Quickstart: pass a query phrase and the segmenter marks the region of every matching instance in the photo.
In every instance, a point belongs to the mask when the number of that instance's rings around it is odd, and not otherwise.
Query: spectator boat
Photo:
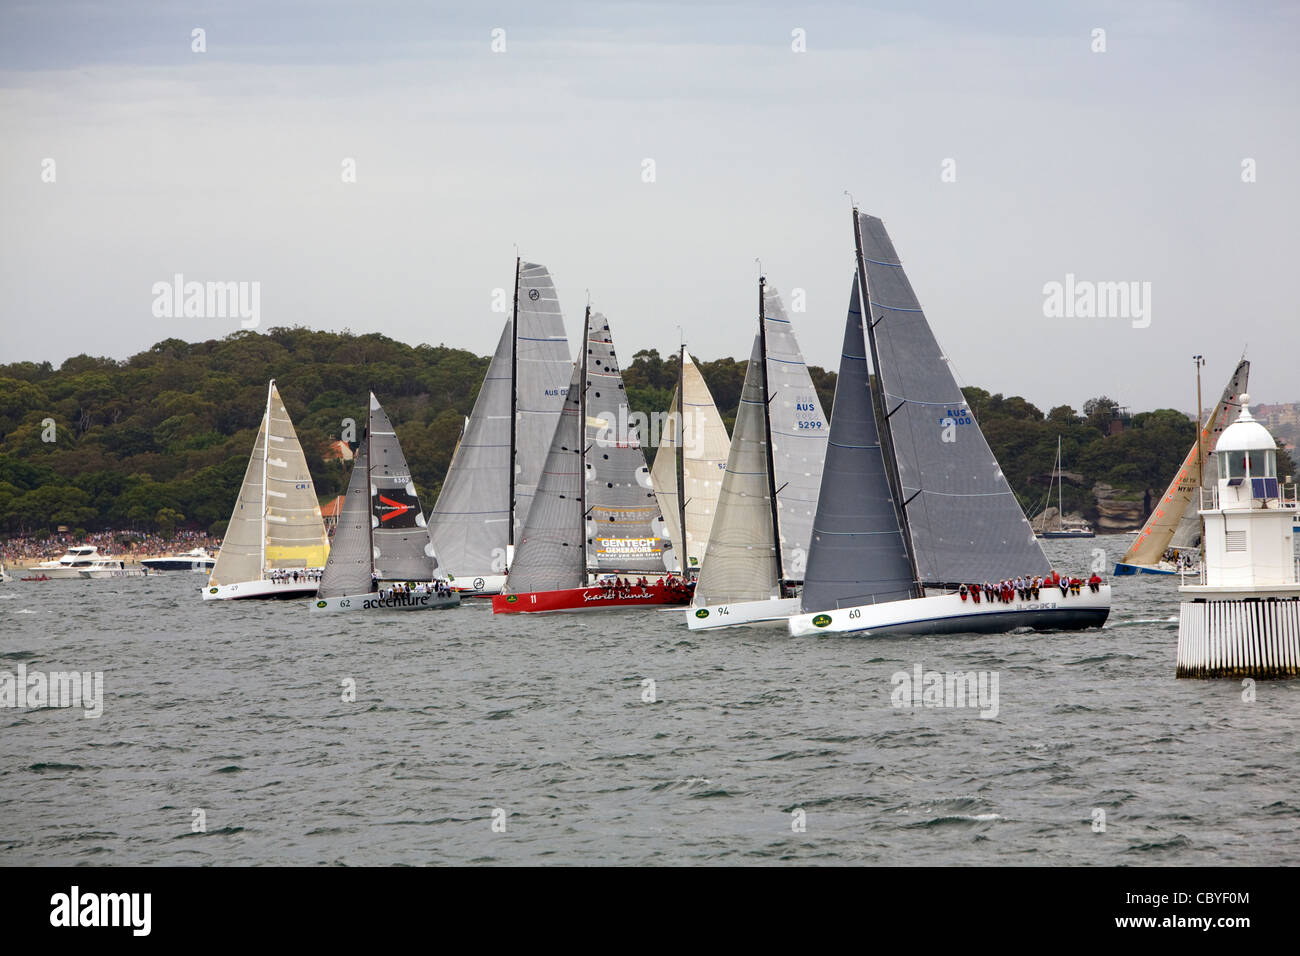
[[[70,546],[65,554],[56,560],[42,562],[30,569],[36,573],[45,575],[48,580],[95,578],[103,578],[128,575],[135,576],[144,573],[138,568],[128,568],[124,560],[105,554],[100,554],[97,546],[90,545]]]
[[[206,573],[211,571],[215,564],[216,559],[205,548],[197,547],[185,553],[141,560],[140,564],[146,569],[151,572],[193,571]]]

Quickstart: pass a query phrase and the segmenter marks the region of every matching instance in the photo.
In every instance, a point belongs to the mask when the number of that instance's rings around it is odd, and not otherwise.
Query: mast
[[[677,391],[678,398],[676,431],[677,445],[675,450],[677,491],[679,518],[681,532],[682,552],[679,558],[682,573],[684,578],[688,577],[690,572],[688,556],[684,467],[685,444],[684,433],[685,420],[684,415],[684,341],[679,346],[679,377]]]
[[[579,479],[580,525],[583,554],[583,585],[586,585],[590,570],[586,521],[587,514],[586,473],[587,437],[586,433],[587,411],[587,388],[589,340],[590,303],[588,302],[584,316],[584,321],[580,360],[581,366],[579,404]]]
[[[365,441],[366,441],[367,517],[366,523],[368,542],[368,552],[372,582],[377,580],[374,562],[374,523],[370,516],[373,512],[373,507],[370,502],[371,472],[373,465],[371,438],[373,430],[373,412],[374,398],[373,391],[369,391],[370,402],[367,409],[367,417]]]
[[[767,474],[776,565],[776,573],[779,594],[784,592],[784,578],[782,559],[774,460],[773,455],[770,413],[770,403],[773,398],[769,390],[767,356],[765,305],[765,277],[759,277],[760,334],[760,352],[762,383],[764,402],[763,418],[764,424]]]
[[[1058,491],[1058,531],[1063,531],[1063,478],[1061,472],[1062,468],[1061,437],[1058,433],[1058,451],[1056,471],[1056,475]]]
[[[510,434],[508,515],[508,553],[513,550],[514,543],[517,434],[517,378],[518,324],[518,302],[521,259],[517,256],[512,318],[511,323],[511,391]]]
[[[893,491],[893,501],[912,574],[916,596],[921,596],[923,592],[906,507],[908,503],[902,500],[902,488],[892,433],[889,422],[892,413],[887,409],[879,356],[875,334],[875,323],[872,319],[871,302],[867,283],[858,209],[854,205],[852,212],[856,254],[856,262],[863,319],[879,396],[879,412],[881,419],[880,434],[888,478]]]
[[[263,439],[261,443],[261,570],[257,576],[263,581],[266,577],[266,511],[270,506],[270,497],[266,492],[266,463],[270,457],[270,397],[276,388],[276,380],[272,379],[266,387],[266,415]]]
[[[1202,355],[1193,356],[1197,374],[1197,454],[1198,466],[1197,470],[1198,486],[1196,503],[1199,514],[1205,480],[1205,468],[1206,464],[1203,443],[1201,376],[1200,371],[1205,361]],[[1200,514],[1200,527],[1201,533],[1199,547],[1203,558],[1206,552],[1205,545],[1205,523],[1204,516]]]

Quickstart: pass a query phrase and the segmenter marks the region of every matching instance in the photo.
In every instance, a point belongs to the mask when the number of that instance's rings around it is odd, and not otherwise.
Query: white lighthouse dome
[[[1253,418],[1248,408],[1249,394],[1241,394],[1242,405],[1240,414],[1236,421],[1225,429],[1219,438],[1214,450],[1218,452],[1259,451],[1275,450],[1276,444],[1268,429]]]

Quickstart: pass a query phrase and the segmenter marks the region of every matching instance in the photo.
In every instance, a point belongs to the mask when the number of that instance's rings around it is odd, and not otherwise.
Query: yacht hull
[[[318,588],[317,582],[277,582],[266,580],[242,582],[225,585],[210,585],[203,590],[203,601],[247,599],[288,599],[314,596]]]
[[[505,585],[506,576],[502,574],[458,578],[454,577],[450,578],[451,588],[463,597],[485,597],[500,594]]]
[[[1114,576],[1130,576],[1139,574],[1150,575],[1161,575],[1170,576],[1178,573],[1174,570],[1155,566],[1137,565],[1120,562],[1115,565],[1113,572]]]
[[[784,624],[791,617],[801,612],[800,599],[796,597],[693,607],[685,610],[685,621],[691,631],[718,629],[728,627],[765,624]]]
[[[366,594],[319,598],[310,604],[312,612],[321,611],[327,612],[342,611],[377,610],[409,611],[442,609],[459,606],[461,602],[460,594],[442,595],[428,593],[388,598],[382,598],[372,592]]]
[[[684,587],[651,586],[628,586],[612,589],[596,586],[493,596],[492,601],[493,613],[525,613],[570,612],[689,604],[691,591]]]
[[[862,636],[929,635],[960,633],[1002,633],[1024,627],[1040,630],[1075,630],[1103,626],[1109,614],[1111,595],[1110,585],[1101,585],[1095,593],[1084,587],[1079,594],[1061,595],[1059,589],[1042,590],[1038,600],[1017,598],[1008,603],[964,600],[956,593],[796,615],[789,620],[789,630],[794,637],[828,633],[850,633]]]

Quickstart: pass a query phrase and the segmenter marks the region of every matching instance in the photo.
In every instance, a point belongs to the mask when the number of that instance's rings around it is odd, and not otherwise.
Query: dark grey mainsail
[[[516,546],[505,587],[506,594],[581,587],[585,579],[584,530],[582,495],[582,446],[584,438],[581,422],[581,363],[574,363],[570,382],[557,426],[553,431],[550,447],[526,524]]]
[[[326,565],[323,571],[317,594],[321,598],[366,594],[371,591],[373,582],[371,531],[370,486],[367,443],[363,438],[354,459],[352,471]]]
[[[428,519],[430,535],[441,564],[450,573],[464,578],[505,574],[510,530],[511,360],[513,345],[513,319],[506,323],[433,510]]]
[[[1050,564],[971,412],[919,304],[881,219],[855,212],[861,274],[867,291],[877,377],[885,417],[889,424],[904,508],[919,576],[922,584],[953,585],[1048,572]]]
[[[372,392],[370,398],[368,447],[372,498],[374,563],[375,575],[383,581],[432,581],[435,564],[433,550],[415,485],[391,422]]]
[[[770,284],[764,287],[764,305],[768,394],[774,480],[776,489],[783,578],[792,581],[803,581],[829,431],[818,397],[779,295]]]
[[[851,294],[826,454],[801,601],[804,612],[812,612],[917,597],[908,551],[892,495],[877,424],[867,363],[858,284],[855,276]]]
[[[772,508],[767,433],[768,429],[761,344],[756,334],[742,389],[731,437],[729,454],[702,566],[693,599],[694,606],[760,601],[781,596]]]
[[[515,387],[514,535],[516,542],[526,522],[564,399],[572,365],[557,294],[548,271],[543,265],[520,263],[517,276]],[[464,575],[459,569],[451,568],[454,573]]]
[[[607,319],[601,314],[592,312],[587,322],[585,411],[587,444],[585,453],[587,566],[593,572],[661,573],[665,570],[664,555],[666,531],[636,427],[631,421],[623,382]]]

